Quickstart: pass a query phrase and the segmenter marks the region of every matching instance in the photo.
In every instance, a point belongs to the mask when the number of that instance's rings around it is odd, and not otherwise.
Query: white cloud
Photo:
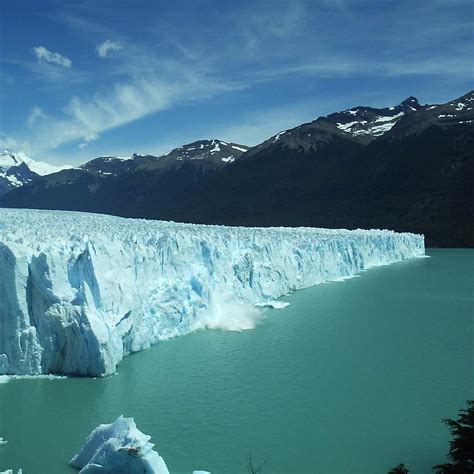
[[[33,52],[40,61],[44,61],[50,63],[54,63],[66,68],[70,68],[73,62],[68,58],[56,52],[49,51],[49,50],[42,46],[38,46],[33,48]]]
[[[98,133],[92,132],[88,134],[85,134],[83,138],[85,140],[76,146],[80,149],[83,149],[87,147],[90,143],[98,139],[99,137]]]
[[[36,122],[29,139],[36,153],[44,152],[70,142],[79,141],[78,147],[83,150],[91,142],[99,139],[100,134],[165,109],[177,103],[186,101],[201,100],[229,90],[237,86],[231,83],[212,81],[204,77],[194,75],[181,82],[160,81],[156,79],[139,79],[113,86],[110,92],[85,98],[73,97],[63,109],[63,114]],[[38,115],[37,111],[34,116]]]
[[[120,43],[114,41],[106,40],[106,41],[96,47],[97,52],[100,57],[104,58],[108,57],[108,53],[111,51],[118,51],[124,48],[123,47]]]
[[[39,107],[34,107],[31,112],[27,120],[28,126],[30,128],[39,120],[45,119],[46,117],[45,115]]]
[[[0,136],[0,148],[3,149],[11,149],[13,150],[17,148],[18,144],[14,139],[4,136]]]

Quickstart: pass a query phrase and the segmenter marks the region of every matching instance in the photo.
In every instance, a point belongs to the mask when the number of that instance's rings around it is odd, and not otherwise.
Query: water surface
[[[473,284],[474,250],[431,250],[431,259],[417,259],[371,270],[352,280],[320,285],[283,298],[292,304],[283,310],[266,310],[263,324],[248,332],[203,331],[169,341],[125,359],[119,366],[118,374],[107,379],[15,380],[0,385],[0,435],[10,443],[0,448],[0,469],[23,467],[24,474],[71,473],[65,462],[80,448],[86,435],[100,423],[113,421],[118,415],[133,416],[142,432],[149,433],[172,473],[191,473],[193,469],[206,469],[215,473],[244,473],[249,451],[257,464],[269,458],[262,473],[272,473],[383,473],[403,461],[412,474],[432,472],[430,467],[445,460],[450,435],[440,419],[455,416],[473,394]]]

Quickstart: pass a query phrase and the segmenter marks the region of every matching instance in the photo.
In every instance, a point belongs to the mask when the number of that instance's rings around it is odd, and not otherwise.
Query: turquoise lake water
[[[217,473],[245,473],[249,451],[256,465],[268,458],[262,473],[336,473],[384,473],[402,461],[412,474],[431,472],[432,465],[445,461],[450,436],[441,418],[455,417],[468,398],[474,397],[474,335],[473,326],[474,250],[429,250],[430,259],[416,259],[364,272],[359,278],[315,286],[282,299],[292,304],[283,310],[265,310],[264,321],[253,330],[244,332],[202,331],[162,343],[125,359],[118,367],[118,374],[106,379],[13,380],[0,384],[0,435],[9,442],[0,448],[0,469],[23,467],[24,474],[73,473],[66,464],[96,425],[113,421],[118,415],[133,416],[139,429],[149,434],[172,473],[189,473],[200,468]]]

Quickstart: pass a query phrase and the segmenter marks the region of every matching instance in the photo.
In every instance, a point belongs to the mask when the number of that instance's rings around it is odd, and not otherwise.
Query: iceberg
[[[351,277],[366,269],[424,255],[424,239],[422,235],[381,230],[340,230],[309,228],[253,228],[184,224],[73,212],[17,209],[0,209],[0,375],[68,374],[90,376],[105,376],[114,373],[117,365],[126,355],[145,349],[158,342],[204,328],[243,330],[253,328],[260,317],[258,306],[283,307],[275,298],[320,283]]]
[[[125,474],[170,474],[165,462],[154,449],[154,444],[149,442],[150,436],[144,434],[138,430],[133,419],[121,416],[112,423],[100,425],[92,431],[79,453],[70,460],[69,464],[73,467],[80,469],[80,474],[104,473]]]

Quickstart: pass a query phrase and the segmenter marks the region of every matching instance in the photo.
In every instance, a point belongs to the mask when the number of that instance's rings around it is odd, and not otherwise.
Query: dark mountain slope
[[[21,188],[6,194],[0,202],[0,206],[83,211],[107,213],[125,216],[148,217],[156,217],[161,208],[171,207],[183,192],[188,192],[209,175],[220,171],[230,164],[239,159],[247,149],[245,146],[216,140],[203,140],[180,147],[161,157],[134,154],[130,159],[114,157],[99,157],[77,168],[65,170],[39,178]]]
[[[64,171],[38,179],[6,194],[0,201],[0,206],[82,210],[128,216],[214,224],[268,226],[311,226],[357,228],[383,228],[424,233],[429,246],[474,247],[473,215],[474,149],[474,95],[472,91],[460,98],[441,105],[421,106],[415,98],[408,98],[398,106],[380,109],[359,107],[329,115],[280,133],[244,153],[245,147],[216,140],[200,141],[177,149],[162,157],[134,155],[129,161],[102,157],[77,169]]]
[[[184,221],[248,225],[305,225],[331,227],[379,227],[425,233],[428,246],[474,246],[473,210],[474,140],[472,97],[471,93],[456,101],[440,106],[425,107],[403,117],[381,137],[376,137],[366,146],[336,134],[324,135],[325,139],[316,147],[294,146],[299,128],[286,132],[292,142],[282,142],[280,137],[268,147],[246,154],[238,163],[217,179],[207,182],[199,192],[185,196],[174,211],[175,218]],[[458,104],[466,104],[457,116],[454,109],[461,108]],[[193,202],[192,207],[186,206],[185,202]]]

